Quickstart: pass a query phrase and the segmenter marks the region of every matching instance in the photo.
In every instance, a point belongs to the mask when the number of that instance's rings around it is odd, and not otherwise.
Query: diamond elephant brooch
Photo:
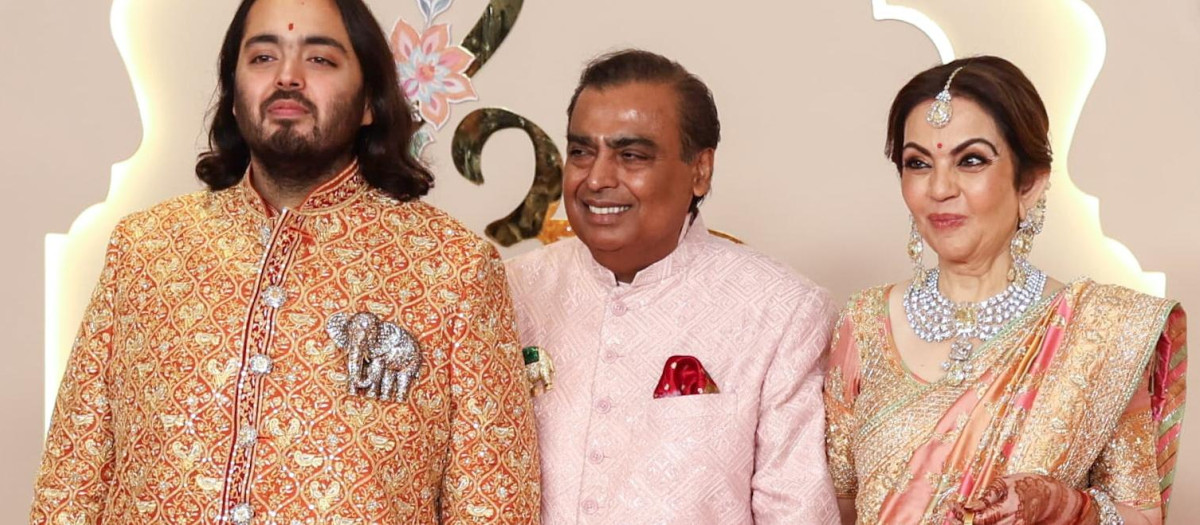
[[[374,398],[403,402],[413,381],[417,378],[422,361],[418,343],[411,333],[395,324],[383,321],[376,315],[365,311],[353,314],[339,313],[331,317],[326,324],[326,330],[338,347],[346,350],[347,356],[346,369],[349,379],[349,393]]]

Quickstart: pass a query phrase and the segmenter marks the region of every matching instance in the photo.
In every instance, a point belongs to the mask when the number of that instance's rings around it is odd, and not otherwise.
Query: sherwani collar
[[[324,213],[340,207],[369,190],[369,186],[362,177],[357,159],[355,159],[337,175],[313,190],[299,206],[289,211],[306,215]],[[239,183],[237,188],[250,208],[267,217],[273,217],[279,213],[266,202],[253,186],[252,181],[254,174],[252,168],[248,166],[245,175]]]
[[[578,252],[581,262],[602,285],[609,287],[628,286],[634,288],[649,286],[659,283],[685,270],[703,244],[710,236],[700,215],[698,211],[689,220],[685,220],[675,249],[665,257],[638,272],[627,286],[617,281],[614,273],[597,262],[592,256],[586,245],[580,242]]]

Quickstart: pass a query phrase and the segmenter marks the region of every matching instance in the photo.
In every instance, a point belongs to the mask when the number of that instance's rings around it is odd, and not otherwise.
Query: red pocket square
[[[719,393],[716,382],[711,378],[699,360],[692,356],[675,355],[668,358],[665,364],[658,384],[653,395],[655,399],[659,398],[698,394]]]

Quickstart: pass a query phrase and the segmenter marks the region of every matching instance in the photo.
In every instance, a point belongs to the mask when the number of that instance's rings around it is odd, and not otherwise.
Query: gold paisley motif
[[[211,492],[220,491],[223,487],[223,483],[221,479],[217,478],[200,476],[196,478],[196,483],[199,488],[204,491]]]
[[[294,452],[292,457],[294,462],[301,467],[312,468],[320,467],[324,461],[323,457],[316,455],[298,452]]]
[[[495,514],[494,508],[489,507],[469,504],[467,507],[467,511],[470,516],[477,518],[492,518]]]

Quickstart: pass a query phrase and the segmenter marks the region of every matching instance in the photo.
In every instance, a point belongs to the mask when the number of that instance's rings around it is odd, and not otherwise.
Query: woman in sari
[[[954,61],[918,74],[897,94],[889,113],[887,153],[899,171],[903,197],[914,222],[908,250],[917,274],[910,281],[861,291],[851,299],[836,327],[825,388],[828,456],[845,523],[932,524],[1162,524],[1167,509],[1184,400],[1185,318],[1177,303],[1085,279],[1064,283],[1048,277],[1025,259],[1041,226],[1051,163],[1047,113],[1034,87],[1019,69],[1001,58],[983,56]],[[920,260],[925,243],[937,254],[937,266],[926,269]]]

